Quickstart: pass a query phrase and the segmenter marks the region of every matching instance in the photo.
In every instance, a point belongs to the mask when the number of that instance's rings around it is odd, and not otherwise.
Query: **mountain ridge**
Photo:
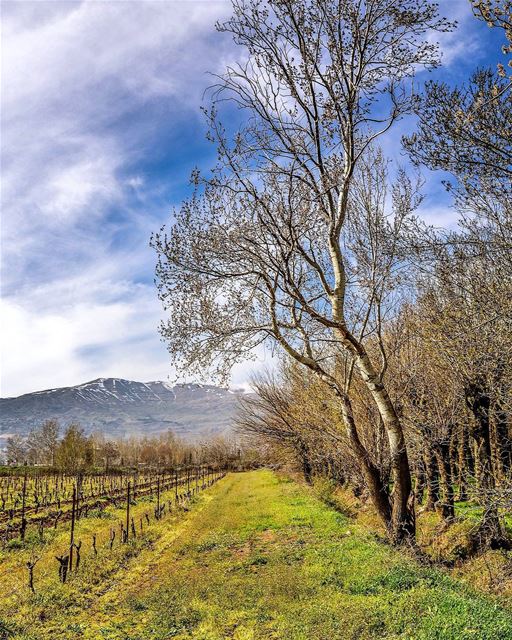
[[[98,378],[78,385],[41,390],[12,397],[0,398],[0,437],[15,434],[26,435],[30,429],[38,426],[47,419],[54,418],[65,424],[76,421],[88,432],[99,430],[110,436],[120,437],[132,435],[153,435],[170,429],[187,439],[230,432],[237,405],[237,399],[244,391],[197,383],[181,383],[173,385],[163,381],[140,382],[121,378]]]

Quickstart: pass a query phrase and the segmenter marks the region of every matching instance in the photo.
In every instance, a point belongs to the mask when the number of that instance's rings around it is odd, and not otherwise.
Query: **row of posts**
[[[25,538],[27,525],[26,513],[26,498],[27,476],[26,470],[23,478],[22,499],[21,520],[20,533],[20,540],[24,542]],[[78,499],[77,484],[73,485],[72,504],[71,533],[71,544],[70,549],[72,549],[74,533],[74,526],[78,510]],[[178,483],[179,479],[177,470],[174,470],[175,494],[178,498]],[[157,478],[157,508],[159,508],[160,498],[160,477]],[[190,493],[190,468],[187,468],[187,492]],[[198,467],[195,467],[195,474],[196,490],[198,485]],[[72,552],[71,550],[69,565],[71,568],[72,556]],[[210,473],[210,467],[207,467],[208,478]],[[128,484],[128,492],[130,490],[131,481]],[[129,514],[129,505],[127,510]]]
[[[73,486],[72,505],[71,523],[70,534],[70,542],[67,568],[71,573],[73,565],[73,552],[75,548],[79,554],[79,546],[76,545],[74,540],[75,526],[78,508],[78,501],[77,486]],[[132,496],[131,492],[132,484],[129,480],[127,487],[126,502],[126,525],[124,538],[124,542],[127,543],[129,539],[130,523],[130,505]],[[160,513],[161,478],[157,477],[157,502],[156,513]],[[178,486],[179,480],[178,471],[174,470],[175,499],[178,500]],[[191,479],[190,468],[187,468],[187,494],[190,495],[190,487]],[[196,466],[195,471],[195,485],[196,491],[198,490],[199,480],[198,468]],[[210,467],[207,467],[207,476],[206,485],[210,479]],[[61,563],[61,570],[64,558],[57,558]]]
[[[55,556],[59,564],[59,577],[62,582],[66,582],[67,574],[73,570],[73,562],[76,571],[80,564],[80,553],[82,542],[75,543],[75,525],[78,513],[78,501],[79,495],[77,483],[73,487],[69,555]],[[129,480],[127,485],[126,504],[126,526],[121,537],[123,543],[128,543],[130,532],[130,506],[132,498],[132,484]],[[40,558],[38,557],[26,563],[29,574],[29,588],[34,594],[34,568]],[[161,478],[157,477],[157,504],[154,517],[161,518]],[[178,471],[174,470],[175,499],[177,504],[179,500],[178,486],[179,482]],[[190,487],[191,481],[190,468],[187,468],[186,482],[187,486],[187,497],[191,495]],[[210,468],[207,467],[206,484],[202,474],[202,487],[209,486],[210,482]],[[195,494],[199,488],[199,479],[198,468],[195,467]],[[97,555],[96,540],[96,535],[93,533],[93,548]],[[23,516],[22,539],[24,538],[26,522]],[[111,536],[110,545],[112,550],[115,534]],[[132,517],[131,523],[134,536],[135,528]],[[25,500],[23,498],[23,508],[22,512],[24,517]],[[24,481],[24,489],[26,486],[26,475]],[[146,518],[149,525],[149,519],[146,512]],[[76,559],[73,557],[76,550]],[[141,531],[142,529],[142,517],[141,519]]]

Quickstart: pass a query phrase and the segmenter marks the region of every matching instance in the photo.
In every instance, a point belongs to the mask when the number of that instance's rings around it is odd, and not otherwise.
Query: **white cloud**
[[[4,3],[2,10],[2,220],[3,297],[2,394],[16,394],[40,388],[77,383],[92,377],[114,375],[139,379],[165,377],[171,368],[165,348],[159,341],[157,326],[161,310],[152,284],[137,284],[150,281],[155,257],[147,246],[150,232],[167,217],[169,206],[151,204],[151,194],[159,186],[137,173],[137,165],[146,134],[185,110],[189,119],[197,118],[199,102],[216,58],[230,50],[214,32],[214,21],[227,13],[228,3],[209,0],[202,2],[111,2],[107,1],[53,2],[24,0]],[[163,113],[156,119],[150,107],[158,103]]]
[[[460,62],[461,59],[467,60],[469,56],[474,56],[482,47],[477,38],[471,37],[471,34],[479,28],[475,18],[472,13],[470,1],[466,0],[441,0],[439,10],[439,14],[450,21],[455,22],[457,26],[454,30],[443,33],[438,33],[432,34],[430,40],[439,43],[442,54],[442,64],[446,67]]]
[[[114,125],[155,98],[174,100],[173,105],[198,103],[206,81],[205,72],[212,63],[209,40],[214,22],[226,5],[218,2],[87,2],[59,3],[61,11],[55,11],[54,3],[12,2],[3,23],[2,159],[4,179],[3,205],[14,209],[14,213],[6,215],[7,238],[11,239],[13,226],[26,239],[29,225],[70,223],[84,215],[98,215],[120,195],[117,174],[137,144],[136,131],[129,131],[130,139],[113,130]],[[23,15],[28,15],[27,5],[40,17],[45,13],[40,6],[47,6],[52,19],[23,22],[14,7]]]
[[[455,209],[450,204],[449,200],[445,203],[432,203],[427,201],[425,205],[420,207],[417,213],[422,220],[428,225],[438,229],[448,229],[455,230],[458,226],[459,215]]]
[[[0,307],[1,326],[0,337],[0,350],[3,354],[1,396],[12,396],[35,390],[73,385],[99,377],[121,377],[138,380],[166,379],[175,380],[170,358],[164,344],[157,339],[157,327],[163,313],[152,286],[136,284],[116,279],[116,268],[111,268],[102,280],[100,271],[39,286],[19,297],[2,300]],[[256,351],[256,360],[235,365],[230,382],[234,387],[248,389],[252,374],[275,366],[275,360],[269,350],[261,347]],[[206,375],[202,382],[212,382]]]
[[[126,377],[141,380],[166,376],[171,369],[169,358],[163,345],[155,339],[160,310],[152,287],[136,286],[126,283],[124,288],[115,282],[95,283],[84,296],[65,297],[66,303],[59,306],[58,300],[44,301],[49,293],[57,296],[73,285],[71,280],[59,291],[47,286],[24,297],[23,301],[8,299],[2,302],[2,328],[1,333],[2,367],[5,373],[2,383],[2,395],[17,395],[27,391],[75,384],[100,376]],[[78,289],[84,283],[78,280],[73,283]]]

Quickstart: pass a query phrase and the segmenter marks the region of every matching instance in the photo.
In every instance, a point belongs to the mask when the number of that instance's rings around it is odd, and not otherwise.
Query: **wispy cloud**
[[[198,105],[215,61],[229,55],[229,44],[214,32],[213,24],[229,10],[227,2],[199,2],[4,2],[2,8],[2,126],[3,208],[2,253],[3,269],[2,394],[9,395],[44,387],[75,383],[90,377],[112,374],[138,378],[165,376],[171,369],[167,354],[155,331],[161,311],[151,282],[154,258],[147,246],[150,232],[167,218],[173,197],[179,198],[192,162],[180,167],[178,180],[166,182],[181,149],[162,149],[184,123],[198,120]],[[201,147],[203,135],[197,123],[189,130],[194,144]],[[146,178],[148,157],[159,165]]]

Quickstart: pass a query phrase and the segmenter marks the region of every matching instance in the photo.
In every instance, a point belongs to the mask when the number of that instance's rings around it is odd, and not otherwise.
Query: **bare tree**
[[[56,461],[55,459],[59,438],[60,427],[58,421],[54,419],[51,419],[44,422],[40,429],[40,437],[43,453],[47,462],[54,466]]]
[[[396,543],[415,534],[414,515],[411,503],[411,482],[406,446],[400,421],[384,384],[382,367],[368,356],[364,340],[367,322],[377,307],[359,273],[364,271],[357,255],[348,245],[348,221],[358,199],[354,181],[364,182],[364,170],[359,168],[376,139],[412,108],[414,101],[409,81],[418,68],[436,66],[439,60],[437,46],[431,43],[431,31],[449,29],[449,24],[438,17],[436,6],[428,1],[354,0],[276,1],[234,0],[234,17],[218,27],[246,49],[247,59],[218,78],[212,109],[207,110],[211,138],[218,147],[218,163],[210,179],[195,174],[196,193],[183,205],[170,232],[160,231],[151,241],[159,255],[157,270],[161,299],[171,318],[161,329],[178,364],[189,371],[214,365],[219,374],[226,374],[234,363],[251,355],[253,349],[269,339],[327,383],[338,397],[340,416],[380,514]],[[353,416],[349,394],[351,374],[341,380],[334,374],[336,353],[348,355],[376,405],[388,437],[394,477],[392,500],[361,442]],[[217,108],[225,99],[247,116],[239,131],[231,137],[218,119]],[[413,189],[403,173],[394,189],[394,210],[413,209]],[[380,264],[384,250],[375,257],[385,280],[388,263]],[[335,343],[328,360],[324,346]]]
[[[349,467],[348,461],[353,462],[335,411],[333,416],[330,410],[336,397],[331,393],[330,402],[326,402],[329,390],[319,379],[297,369],[296,363],[292,362],[282,364],[279,376],[269,373],[255,377],[252,384],[257,393],[241,398],[241,406],[236,420],[238,432],[255,437],[258,443],[265,443],[282,452],[286,451],[300,469],[306,482],[311,483],[314,475],[326,475],[339,481],[346,475],[342,471]]]
[[[419,124],[416,132],[404,138],[405,146],[414,161],[432,168],[448,171],[454,178],[445,185],[455,193],[455,203],[462,216],[461,225],[466,235],[452,234],[448,239],[455,245],[470,247],[482,254],[485,245],[486,258],[505,263],[509,274],[512,263],[512,113],[511,105],[512,87],[512,74],[508,76],[503,65],[499,65],[497,71],[491,68],[477,70],[466,83],[453,89],[444,83],[434,82],[427,83],[425,91],[416,108]],[[510,0],[471,0],[476,16],[486,21],[490,27],[503,28],[507,41],[501,51],[510,58],[512,52],[512,5]],[[512,68],[512,59],[507,64]]]
[[[26,440],[21,436],[17,434],[7,439],[6,448],[6,455],[8,464],[17,464],[25,462],[27,455],[27,447]]]

